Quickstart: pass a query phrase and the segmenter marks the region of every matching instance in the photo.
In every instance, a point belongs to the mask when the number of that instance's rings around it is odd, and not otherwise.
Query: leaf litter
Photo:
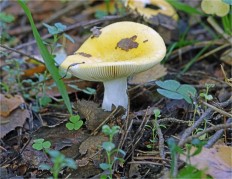
[[[165,141],[171,136],[180,137],[193,122],[204,115],[210,120],[195,129],[204,131],[203,127],[209,128],[212,124],[216,126],[221,125],[227,121],[227,117],[222,114],[220,110],[231,113],[230,106],[231,102],[230,96],[231,92],[230,59],[231,54],[227,50],[216,51],[213,56],[211,51],[193,64],[188,72],[181,74],[180,72],[190,59],[198,53],[205,45],[212,43],[217,47],[226,42],[221,39],[214,43],[210,34],[196,24],[191,25],[191,31],[186,35],[188,40],[196,39],[204,42],[182,46],[173,46],[172,42],[179,41],[177,33],[181,29],[188,29],[187,23],[177,24],[173,18],[162,15],[152,16],[148,19],[139,17],[138,13],[125,17],[129,20],[148,24],[156,29],[163,37],[169,48],[169,58],[165,59],[164,65],[158,65],[147,71],[136,75],[129,80],[130,106],[129,116],[126,121],[120,121],[120,114],[105,112],[99,106],[102,100],[103,88],[101,84],[79,80],[75,78],[65,79],[70,99],[74,102],[75,114],[79,114],[85,123],[83,127],[77,131],[70,131],[65,128],[65,123],[68,119],[68,113],[64,110],[57,87],[53,85],[53,80],[45,80],[45,86],[51,86],[45,90],[46,95],[52,98],[52,102],[48,106],[44,106],[37,111],[31,110],[30,106],[35,104],[37,98],[42,96],[43,92],[37,93],[28,92],[35,87],[24,85],[26,93],[30,94],[30,98],[21,97],[22,91],[18,91],[16,82],[14,86],[14,93],[20,94],[18,98],[12,97],[7,98],[6,91],[1,92],[5,99],[3,100],[1,95],[1,135],[2,139],[1,148],[2,156],[1,160],[4,177],[16,176],[15,172],[24,177],[48,177],[49,173],[38,171],[39,163],[51,163],[47,155],[41,151],[37,151],[31,147],[34,139],[43,138],[50,141],[53,149],[61,151],[66,156],[74,158],[80,166],[76,171],[62,170],[62,177],[70,176],[71,178],[100,176],[101,171],[98,166],[104,159],[104,155],[101,151],[99,146],[106,138],[100,134],[100,129],[96,130],[102,123],[106,122],[111,125],[119,124],[123,130],[116,140],[119,147],[128,152],[124,166],[115,165],[115,177],[134,176],[146,178],[168,176],[164,171],[169,171],[171,163],[168,149],[166,145],[164,150],[165,160],[160,160],[159,153],[161,148],[159,138],[164,136]],[[76,40],[76,44],[67,41],[63,54],[72,54],[89,35],[97,39],[101,34],[100,28],[115,21],[121,21],[124,17],[116,17],[119,15],[118,6],[114,6],[114,3],[110,2],[110,17],[106,16],[102,19],[93,19],[94,15],[100,17],[106,13],[105,4],[100,2],[96,3],[92,0],[85,3],[81,2],[50,3],[46,1],[29,4],[42,36],[48,38],[47,32],[42,29],[42,22],[49,24],[57,23],[58,19],[69,28],[66,32]],[[195,109],[184,100],[168,99],[157,93],[157,86],[154,82],[158,79],[167,80],[175,79],[179,82],[178,86],[188,84],[196,88],[198,93],[205,92],[205,83],[212,82],[216,85],[208,92],[214,97],[213,101],[208,101],[211,106],[215,105],[217,110],[206,113],[210,108],[202,104],[198,98],[190,99],[199,104]],[[9,34],[14,35],[21,34],[8,46],[13,46],[17,50],[22,50],[24,54],[9,53],[7,58],[21,58],[25,59],[32,55],[41,58],[31,36],[24,35],[32,29],[22,18],[23,13],[15,2],[10,2],[5,10],[16,17],[14,22],[9,25]],[[196,165],[199,169],[208,169],[207,174],[216,178],[228,175],[231,171],[231,164],[227,154],[231,155],[231,148],[224,146],[215,146],[209,149],[204,148],[200,154],[191,158],[191,163]],[[154,118],[153,109],[161,109],[160,125],[165,125],[155,142],[156,146],[152,155],[146,146],[151,144],[151,131],[145,128],[145,124],[150,124]],[[35,73],[44,74],[44,65],[37,65],[28,60],[26,65],[20,66],[25,74],[19,77],[36,81]],[[120,40],[118,44],[119,48],[127,51],[137,47],[135,36]],[[224,132],[224,138],[220,137],[228,146],[231,142],[228,128]],[[87,87],[96,89],[97,93],[85,93],[84,91]],[[164,87],[165,90],[182,94],[176,89]],[[100,5],[104,13],[94,14]],[[10,78],[3,73],[1,77],[5,81]],[[6,100],[12,98],[13,103],[8,106]],[[1,67],[4,67],[5,61],[5,56],[1,61]],[[222,74],[220,76],[220,63],[223,63]],[[24,102],[29,108],[20,108]],[[53,19],[44,20],[54,14]],[[80,13],[74,15],[74,6],[76,11]],[[205,136],[213,134],[212,130]],[[27,42],[21,46],[20,42]],[[60,9],[59,15],[55,12]],[[87,57],[90,54],[81,54]],[[73,9],[67,11],[67,7]],[[10,126],[4,128],[5,124]]]

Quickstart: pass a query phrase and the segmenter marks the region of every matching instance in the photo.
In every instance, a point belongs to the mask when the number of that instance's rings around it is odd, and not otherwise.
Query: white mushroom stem
[[[125,78],[121,78],[108,81],[103,82],[105,90],[104,93],[104,97],[103,101],[102,108],[108,111],[111,111],[112,109],[112,105],[113,103],[116,107],[121,106],[122,106],[126,109],[127,109],[128,103],[127,86],[127,77],[123,77]]]

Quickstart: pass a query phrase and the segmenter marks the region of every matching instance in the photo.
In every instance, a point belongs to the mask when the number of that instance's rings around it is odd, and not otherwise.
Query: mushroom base
[[[105,90],[104,93],[104,97],[103,101],[102,108],[108,111],[111,111],[112,109],[112,105],[115,105],[116,107],[121,106],[127,109],[128,103],[127,86],[127,79],[126,77],[124,78],[116,79],[108,81],[103,82]]]

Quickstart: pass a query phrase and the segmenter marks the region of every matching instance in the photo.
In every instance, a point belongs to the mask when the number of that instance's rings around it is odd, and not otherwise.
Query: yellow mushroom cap
[[[162,38],[156,31],[149,27],[142,24],[131,22],[124,21],[126,22],[118,22],[107,26],[101,29],[98,35],[96,36],[89,37],[80,48],[76,51],[74,55],[68,56],[63,62],[60,67],[67,70],[73,75],[85,80],[94,81],[107,81],[112,80],[118,78],[122,78],[127,77],[135,73],[138,73],[146,70],[152,67],[161,61],[164,57],[166,52],[166,48],[164,42]]]
[[[224,3],[222,0],[202,0],[201,5],[202,10],[207,14],[216,14],[218,16],[222,17],[228,14],[230,9],[229,4]]]
[[[128,0],[127,2],[127,6],[131,9],[136,11],[140,14],[146,17],[146,18],[150,18],[159,14],[159,13],[173,18],[174,20],[178,20],[178,16],[175,10],[169,3],[164,0]],[[146,7],[147,5],[151,5],[158,8],[159,9],[154,9]]]

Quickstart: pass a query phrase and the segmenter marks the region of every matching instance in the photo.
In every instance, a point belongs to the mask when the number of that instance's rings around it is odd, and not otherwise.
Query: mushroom
[[[112,105],[119,106],[123,106],[126,110],[128,105],[127,84],[127,77],[133,74],[141,72],[151,68],[162,60],[166,52],[166,48],[162,37],[153,29],[145,25],[133,22],[124,21],[111,24],[101,29],[97,36],[90,36],[74,54],[67,57],[60,66],[63,70],[64,69],[80,79],[92,81],[101,81],[104,85],[104,95],[102,108],[108,111],[111,111]]]
[[[201,5],[202,10],[207,14],[216,14],[218,16],[222,17],[228,14],[230,10],[229,4],[224,3],[222,0],[202,0]]]
[[[169,3],[164,0],[129,0],[127,1],[126,2],[126,6],[130,9],[137,12],[145,17],[149,19],[153,16],[155,16],[159,14],[159,13],[173,18],[173,20],[177,21],[178,20],[178,16],[175,10]]]

